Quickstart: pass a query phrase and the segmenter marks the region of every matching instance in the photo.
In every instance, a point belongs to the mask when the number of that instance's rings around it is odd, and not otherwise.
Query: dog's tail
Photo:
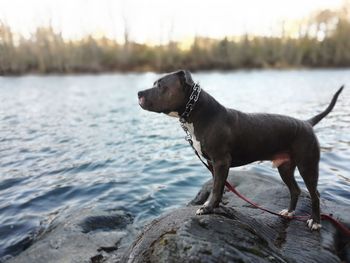
[[[340,89],[335,93],[330,104],[329,105],[324,111],[308,120],[307,121],[313,126],[314,126],[319,122],[328,114],[331,112],[335,105],[339,95],[342,91],[344,87],[344,85],[342,85]]]

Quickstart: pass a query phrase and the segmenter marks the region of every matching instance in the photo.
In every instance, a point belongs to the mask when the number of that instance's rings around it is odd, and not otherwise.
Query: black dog
[[[296,119],[291,117],[273,114],[251,114],[224,107],[206,92],[201,90],[198,84],[193,83],[190,72],[182,70],[162,77],[153,84],[153,88],[138,92],[139,104],[143,109],[180,118],[184,128],[192,137],[193,145],[197,152],[207,160],[209,167],[213,170],[214,178],[213,187],[210,200],[197,210],[197,214],[203,214],[212,213],[214,208],[218,207],[222,197],[225,182],[228,175],[229,168],[245,165],[255,161],[271,160],[278,169],[280,175],[289,189],[291,198],[289,208],[281,211],[280,214],[288,216],[293,215],[300,192],[299,187],[295,180],[294,175],[295,168],[298,167],[300,173],[310,194],[312,202],[312,214],[307,223],[311,231],[321,228],[320,221],[319,194],[317,190],[320,150],[318,141],[313,131],[313,127],[332,110],[343,87],[336,92],[330,104],[325,111],[306,121]]]

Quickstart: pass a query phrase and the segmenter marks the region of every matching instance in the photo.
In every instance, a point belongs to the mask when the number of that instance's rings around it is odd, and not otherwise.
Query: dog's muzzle
[[[138,100],[139,104],[143,109],[145,106],[145,98],[144,93],[145,92],[141,91],[139,92],[138,93]]]

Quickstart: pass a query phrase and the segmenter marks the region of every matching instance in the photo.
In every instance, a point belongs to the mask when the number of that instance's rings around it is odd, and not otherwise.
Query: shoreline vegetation
[[[324,10],[316,13],[308,19],[294,26],[292,30],[283,23],[281,25],[281,33],[277,36],[253,36],[248,34],[238,37],[226,37],[222,39],[213,39],[205,37],[195,36],[191,45],[184,49],[181,42],[170,41],[166,44],[160,45],[154,45],[140,44],[130,40],[127,30],[125,30],[123,43],[104,37],[95,39],[91,34],[80,40],[67,40],[62,37],[62,33],[56,31],[52,26],[39,27],[27,38],[12,31],[10,26],[0,22],[0,75],[45,74],[60,74],[122,72],[142,72],[146,71],[167,72],[180,68],[186,68],[193,71],[220,70],[253,69],[274,68],[278,69],[291,68],[343,68],[350,67],[350,6],[345,6],[337,11]]]

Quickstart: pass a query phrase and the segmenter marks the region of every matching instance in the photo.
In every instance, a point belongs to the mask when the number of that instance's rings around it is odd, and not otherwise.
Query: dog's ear
[[[181,71],[177,71],[176,73],[179,77],[182,85],[185,86],[187,85],[188,86],[192,87],[194,84],[194,82],[191,75],[190,71],[186,70],[179,70]]]

